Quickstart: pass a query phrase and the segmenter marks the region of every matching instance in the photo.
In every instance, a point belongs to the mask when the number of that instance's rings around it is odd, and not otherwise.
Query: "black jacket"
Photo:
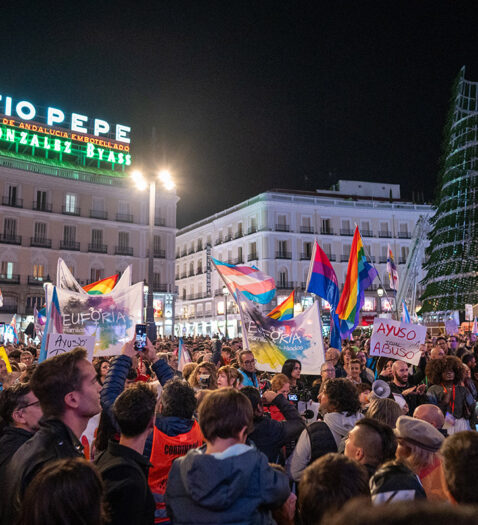
[[[152,525],[154,521],[155,503],[147,481],[150,464],[145,457],[130,448],[110,440],[107,450],[103,452],[95,462],[105,484],[106,492],[106,499],[109,505],[111,525],[129,525],[133,524],[144,525]]]
[[[283,395],[279,394],[275,398],[271,403],[277,407],[286,419],[286,421],[277,421],[265,416],[254,419],[254,431],[248,436],[259,450],[265,454],[270,462],[277,462],[279,453],[282,446],[298,438],[305,426],[305,423],[295,407],[286,400]]]
[[[27,440],[31,438],[34,434],[26,430],[19,428],[7,426],[0,438],[0,481],[3,477],[3,474],[7,464],[14,454]]]
[[[40,428],[36,434],[18,449],[7,466],[5,474],[5,488],[0,495],[0,509],[1,523],[10,524],[15,523],[26,488],[36,474],[45,464],[57,459],[76,457],[83,457],[83,447],[80,442],[70,429],[62,421],[55,419],[40,420]]]

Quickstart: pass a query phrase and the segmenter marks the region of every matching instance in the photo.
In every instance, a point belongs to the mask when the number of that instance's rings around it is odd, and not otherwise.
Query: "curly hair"
[[[322,392],[325,393],[338,412],[346,412],[349,416],[359,411],[361,407],[357,390],[352,382],[345,378],[337,378],[326,381]]]
[[[464,368],[462,362],[456,356],[446,356],[440,359],[431,360],[427,363],[425,373],[426,371],[426,376],[431,384],[440,385],[443,381],[442,377],[444,372],[448,370],[452,370],[455,376],[453,382],[455,385],[461,382],[464,378]]]
[[[199,379],[198,381],[199,372],[201,368],[205,369],[209,372],[210,376],[209,381],[209,390],[217,389],[217,370],[214,364],[210,362],[201,362],[196,365],[196,367],[189,377],[188,381],[191,387],[199,387]]]

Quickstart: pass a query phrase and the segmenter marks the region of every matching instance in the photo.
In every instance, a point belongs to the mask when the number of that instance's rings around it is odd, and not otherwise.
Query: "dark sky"
[[[181,200],[178,207],[179,227],[271,188],[305,189],[326,188],[340,178],[401,183],[404,197],[419,190],[430,201],[434,190],[451,85],[461,66],[467,65],[467,77],[478,82],[478,2],[432,0],[393,1],[254,1],[155,1],[145,2],[2,2],[0,9],[1,53],[1,93],[115,122],[130,124],[133,129],[133,153],[148,166],[167,164],[173,170]],[[153,126],[156,130],[156,161],[148,160]]]

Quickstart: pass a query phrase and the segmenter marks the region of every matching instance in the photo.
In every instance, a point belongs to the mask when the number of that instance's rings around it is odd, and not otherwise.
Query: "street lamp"
[[[156,181],[158,179],[162,183],[165,190],[171,191],[175,188],[175,184],[168,170],[161,170],[156,177],[146,179],[141,171],[135,170],[130,174],[135,185],[140,191],[144,191],[149,185],[149,243],[148,266],[148,278],[147,301],[146,316],[147,332],[148,338],[153,342],[156,338],[156,328],[154,320],[153,295],[154,261],[154,234],[156,191]]]
[[[227,316],[227,301],[228,303],[227,297],[229,293],[227,286],[224,286],[222,290],[224,298],[224,305],[225,325],[225,338],[228,339],[228,335]]]

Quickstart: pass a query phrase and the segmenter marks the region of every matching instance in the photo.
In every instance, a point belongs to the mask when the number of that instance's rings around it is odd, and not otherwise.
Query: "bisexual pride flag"
[[[212,257],[210,258],[227,287],[237,300],[237,291],[240,291],[248,299],[260,304],[267,304],[272,300],[276,292],[276,288],[274,279],[255,268],[243,265],[235,265],[223,262]]]

